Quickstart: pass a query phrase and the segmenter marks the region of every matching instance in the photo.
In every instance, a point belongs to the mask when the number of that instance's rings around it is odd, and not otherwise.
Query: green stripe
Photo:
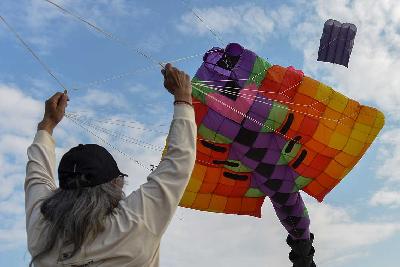
[[[258,86],[260,86],[261,83],[265,76],[267,71],[272,65],[267,61],[262,58],[257,56],[252,70],[249,78],[247,82],[246,81],[246,85],[253,83],[254,83]]]
[[[228,144],[232,143],[232,140],[227,137],[223,136],[224,135],[219,134],[212,130],[201,124],[199,128],[198,129],[198,134],[200,134],[203,138],[216,143],[224,144]]]
[[[245,197],[262,197],[267,195],[265,194],[260,190],[256,188],[249,188],[245,195]]]
[[[206,103],[205,99],[207,94],[211,93],[215,93],[216,91],[206,85],[200,80],[198,78],[194,77],[192,80],[192,88],[193,86],[192,95],[193,97],[201,102],[201,103],[206,104]],[[200,83],[202,84],[197,84]]]

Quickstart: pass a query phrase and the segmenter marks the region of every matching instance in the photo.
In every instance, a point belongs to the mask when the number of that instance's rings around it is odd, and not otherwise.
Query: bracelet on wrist
[[[193,107],[193,104],[187,101],[181,100],[176,100],[172,103],[175,105],[180,104],[185,104],[190,106]]]

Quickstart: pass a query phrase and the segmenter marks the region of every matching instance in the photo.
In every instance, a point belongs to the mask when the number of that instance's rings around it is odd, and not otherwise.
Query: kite
[[[333,63],[340,64],[347,67],[352,50],[357,30],[356,26],[354,24],[346,23],[341,23],[336,20],[330,19],[325,22],[322,36],[320,40],[320,45],[318,53],[318,61],[330,62]]]
[[[377,109],[363,105],[341,94],[325,84],[304,75],[302,71],[271,64],[251,51],[235,43],[231,43],[224,49],[215,47],[205,53],[202,64],[192,80],[192,95],[198,132],[196,162],[189,182],[179,205],[185,207],[204,211],[261,217],[261,207],[266,196],[270,198],[280,220],[293,236],[308,238],[308,215],[299,191],[303,191],[321,202],[328,193],[344,178],[360,159],[374,140],[384,125],[384,115]]]

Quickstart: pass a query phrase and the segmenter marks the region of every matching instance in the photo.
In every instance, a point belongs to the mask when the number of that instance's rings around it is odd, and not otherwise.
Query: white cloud
[[[0,118],[0,133],[4,132],[11,133],[18,133],[24,135],[31,132],[38,120],[43,108],[38,101],[34,100],[28,96],[24,95],[21,90],[16,90],[15,87],[0,84],[0,114],[3,114]]]
[[[278,9],[274,10],[271,12],[271,16],[278,26],[278,27],[283,28],[287,30],[290,30],[290,28],[298,16],[300,10],[289,6],[287,5],[281,5]]]
[[[0,251],[4,251],[13,249],[23,245],[26,243],[26,237],[25,222],[24,218],[20,218],[17,220],[13,221],[13,224],[6,228],[0,227]]]
[[[180,31],[187,34],[204,36],[208,34],[212,36],[208,28],[209,27],[217,33],[218,37],[240,39],[244,38],[250,47],[255,47],[264,44],[274,33],[276,23],[271,17],[267,9],[253,4],[243,4],[238,6],[232,6],[228,7],[224,6],[216,6],[198,9],[196,8],[193,10],[205,21],[202,22],[190,11],[181,16],[181,22],[176,26]],[[290,14],[289,9],[279,11],[285,14]],[[277,13],[273,14],[277,17]],[[286,21],[289,17],[285,17]]]
[[[380,140],[382,144],[379,149],[379,154],[381,159],[381,163],[377,171],[378,177],[383,178],[390,182],[400,182],[400,137],[400,128],[394,128],[384,132],[380,137]]]
[[[400,191],[393,191],[388,188],[389,189],[383,189],[375,193],[372,197],[370,201],[370,204],[374,206],[387,206],[392,208],[396,208],[400,207]]]
[[[238,266],[255,266],[268,264],[268,266],[281,267],[289,266],[288,254],[290,250],[285,241],[287,234],[276,217],[275,212],[268,198],[266,198],[263,208],[263,219],[258,219],[246,216],[225,215],[203,212],[180,208],[173,220],[162,241],[161,256],[161,265],[166,266]],[[342,208],[315,202],[306,196],[307,207],[311,218],[311,230],[315,235],[314,246],[316,250],[315,259],[317,266],[335,267],[355,259],[363,257],[368,254],[374,258],[374,253],[369,247],[375,244],[381,243],[400,231],[400,224],[380,221],[359,221],[355,219],[353,214]]]
[[[342,208],[320,203],[307,203],[307,207],[309,211],[311,219],[311,229],[315,231],[318,242],[319,254],[318,258],[322,266],[335,266],[337,259],[345,260],[357,256],[361,249],[371,254],[367,246],[382,242],[400,232],[400,223],[396,222],[389,222],[381,221],[377,219],[357,221],[350,212]]]
[[[1,171],[0,176],[0,216],[2,222],[0,228],[0,250],[12,249],[25,242],[24,200],[22,191],[25,174],[26,154],[26,148],[32,141],[36,125],[43,113],[42,106],[38,101],[25,94],[15,86],[0,84],[0,114],[2,114],[0,121],[0,167]]]
[[[84,96],[79,98],[75,101],[74,105],[81,106],[88,108],[100,107],[121,108],[126,108],[128,105],[123,95],[119,93],[102,91],[102,90],[93,89],[89,89]]]

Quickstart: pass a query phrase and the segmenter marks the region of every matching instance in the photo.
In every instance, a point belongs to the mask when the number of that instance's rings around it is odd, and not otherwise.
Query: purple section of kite
[[[255,53],[249,50],[245,49],[240,45],[235,43],[231,43],[224,49],[213,47],[210,53],[206,53],[203,58],[204,64],[199,69],[196,74],[196,76],[199,80],[206,81],[208,86],[219,91],[223,95],[233,100],[237,99],[239,91],[244,88],[245,84],[251,73],[252,69],[257,57]]]
[[[329,62],[342,65],[348,67],[349,60],[352,50],[357,30],[356,26],[354,24],[346,23],[342,23],[336,20],[330,19],[325,22],[322,36],[320,40],[320,45],[318,55],[318,61]]]

